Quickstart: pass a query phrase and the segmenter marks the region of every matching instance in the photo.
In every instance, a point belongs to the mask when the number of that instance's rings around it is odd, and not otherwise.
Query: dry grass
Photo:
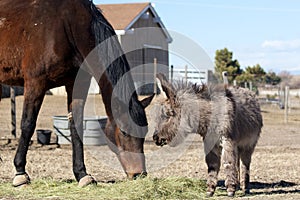
[[[150,178],[146,178],[142,179],[139,179],[135,181],[122,181],[114,183],[100,183],[96,186],[94,185],[83,188],[79,188],[76,182],[68,181],[58,181],[51,179],[34,180],[31,185],[27,186],[26,189],[13,188],[10,184],[4,183],[0,185],[0,197],[5,197],[5,199],[180,199],[203,199],[205,194],[205,181],[188,178],[168,178],[164,179]],[[225,195],[225,192],[218,191],[218,195]]]
[[[55,148],[51,147],[37,148],[31,148],[28,153],[27,164],[27,170],[32,179],[32,184],[25,189],[12,188],[11,181],[14,174],[13,159],[16,147],[0,147],[0,153],[3,160],[0,164],[0,199],[203,199],[205,195],[205,181],[207,174],[207,170],[204,160],[203,147],[199,136],[198,139],[190,141],[189,149],[165,167],[154,170],[154,164],[166,163],[166,158],[161,156],[164,152],[168,159],[175,150],[168,147],[160,148],[148,140],[145,144],[147,167],[150,177],[133,181],[127,181],[123,172],[111,167],[103,158],[108,155],[109,162],[121,168],[115,156],[109,156],[111,152],[106,146],[97,147],[94,155],[90,148],[86,149],[86,165],[90,173],[100,182],[97,186],[91,186],[84,188],[78,188],[72,173],[71,147]],[[252,195],[248,198],[255,199],[299,199],[300,195],[299,159],[300,141],[299,137],[300,117],[300,106],[293,106],[300,103],[300,99],[294,99],[295,103],[290,110],[288,123],[284,123],[284,111],[273,105],[262,106],[264,125],[261,137],[254,153],[251,169],[251,181],[257,185],[251,189]],[[66,97],[55,96],[46,96],[37,124],[37,128],[52,129],[52,115],[66,115]],[[10,134],[10,99],[3,99],[0,105],[0,136]],[[104,115],[103,105],[101,101],[101,96],[89,97],[90,103],[86,110],[87,115],[94,111],[97,115]],[[17,124],[20,124],[21,112],[23,97],[17,97]],[[222,187],[218,187],[215,199],[226,198],[226,192],[222,190]],[[219,179],[224,181],[224,174],[221,168]],[[95,99],[97,106],[92,106]],[[151,132],[147,135],[151,138]],[[110,180],[116,181],[112,184]],[[238,197],[242,194],[238,193]]]
[[[285,110],[279,109],[277,105],[264,105],[261,107],[263,118],[264,123],[268,125],[284,125],[288,124],[293,125],[299,125],[300,121],[300,117],[299,119],[300,113],[300,107],[294,107],[289,109],[288,111],[288,115],[287,124],[285,121]]]

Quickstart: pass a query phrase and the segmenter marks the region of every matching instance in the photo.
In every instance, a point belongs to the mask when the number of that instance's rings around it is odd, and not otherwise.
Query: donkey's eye
[[[168,110],[166,113],[166,115],[170,117],[175,115],[175,112],[172,110]]]
[[[169,118],[175,115],[175,111],[171,109],[167,108],[165,108],[164,110],[163,108],[163,113],[164,117]]]

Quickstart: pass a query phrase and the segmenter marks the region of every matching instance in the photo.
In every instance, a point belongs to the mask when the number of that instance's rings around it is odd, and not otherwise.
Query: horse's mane
[[[115,86],[119,80],[126,73],[130,70],[130,67],[119,43],[115,32],[113,28],[97,7],[91,2],[91,8],[93,16],[92,21],[96,42],[96,46],[104,42],[108,42],[107,47],[110,51],[105,50],[100,52],[103,56],[101,56],[102,63],[104,63],[104,67],[107,67],[106,71],[111,83]],[[103,53],[109,54],[104,56]],[[116,59],[114,60],[110,60],[111,58]],[[112,53],[114,55],[108,55]],[[103,60],[107,58],[109,60]],[[132,85],[127,85],[130,86]]]
[[[130,115],[135,122],[136,123],[141,126],[147,126],[147,120],[143,108],[138,100],[133,80],[129,72],[130,70],[130,66],[127,60],[119,42],[115,32],[113,28],[105,18],[102,14],[100,10],[91,2],[91,9],[93,17],[92,20],[92,24],[95,36],[96,42],[96,46],[104,42],[104,43],[109,51],[98,48],[98,55],[101,55],[101,62],[106,69],[106,74],[112,85],[114,87],[118,85],[118,91],[117,98],[127,106],[129,102],[129,109]],[[120,81],[123,83],[121,85],[117,83]],[[110,60],[111,58],[115,58],[115,60]]]

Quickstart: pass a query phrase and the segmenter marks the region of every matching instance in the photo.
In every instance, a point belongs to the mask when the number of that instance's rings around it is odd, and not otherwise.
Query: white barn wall
[[[88,93],[89,94],[99,94],[100,90],[97,82],[94,78],[92,78]],[[58,87],[56,88],[50,89],[50,92],[54,95],[63,96],[67,96],[67,94],[64,86],[60,86],[62,87]]]

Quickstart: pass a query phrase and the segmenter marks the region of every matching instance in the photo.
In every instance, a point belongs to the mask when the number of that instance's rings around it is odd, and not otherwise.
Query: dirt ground
[[[279,109],[278,106],[262,106],[264,121],[264,125],[260,140],[253,155],[251,169],[251,193],[255,195],[250,199],[300,199],[300,105],[300,100],[295,98],[293,106],[289,112],[289,118],[287,123],[284,122],[284,111]],[[165,147],[161,148],[154,145],[151,139],[151,127],[145,143],[145,150],[147,162],[147,167],[149,175],[153,177],[166,177],[171,176],[194,177],[202,179],[206,179],[206,174],[207,170],[205,165],[203,148],[200,136],[196,135],[189,136],[183,145],[175,148]],[[54,144],[43,146],[37,144],[35,134],[33,137],[33,144],[30,148],[27,158],[27,171],[32,179],[47,177],[52,177],[57,180],[64,179],[74,179],[72,172],[71,153],[71,149],[70,145],[61,145],[60,147]],[[87,171],[91,174],[99,181],[107,181],[125,179],[125,175],[119,163],[113,153],[105,146],[85,146],[85,156]],[[10,133],[10,99],[2,99],[0,106],[0,134],[1,140],[0,149],[0,153],[2,160],[0,163],[0,182],[11,182],[15,172],[13,165],[13,160],[16,148],[16,141],[12,140],[9,145],[7,138],[11,138]],[[62,96],[46,96],[37,124],[37,129],[48,129],[53,130],[53,123],[52,116],[59,115],[66,115],[66,97]],[[92,96],[89,97],[85,113],[87,115],[105,115],[100,95]],[[20,120],[23,97],[17,97],[17,120],[18,130],[17,135],[20,136]],[[222,168],[218,180],[225,180]],[[54,143],[56,138],[53,132],[51,141]],[[148,116],[150,125],[151,125],[151,116]],[[222,186],[222,181],[220,181],[220,186]]]

